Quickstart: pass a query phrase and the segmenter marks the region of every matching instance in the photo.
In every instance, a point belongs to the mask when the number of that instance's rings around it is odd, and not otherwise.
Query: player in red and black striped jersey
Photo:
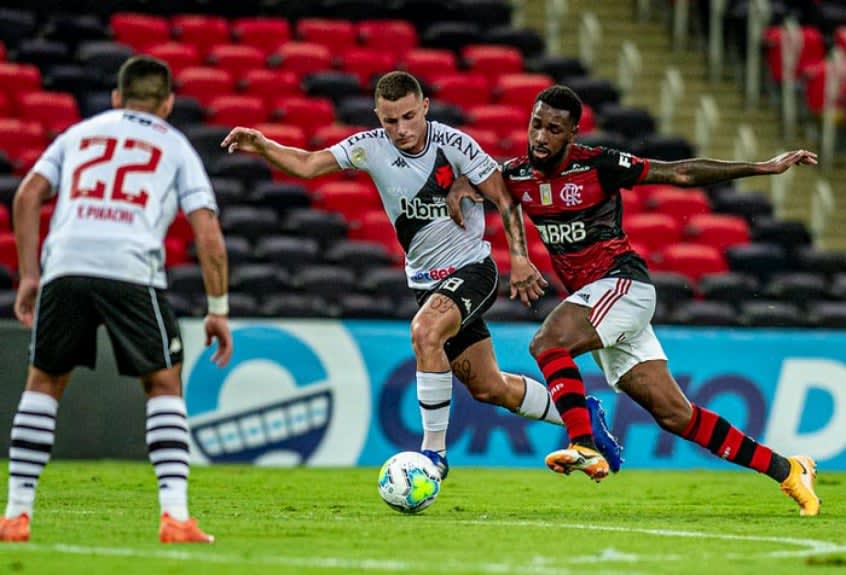
[[[766,474],[781,483],[782,489],[797,501],[802,515],[818,515],[820,503],[813,490],[815,463],[808,456],[783,457],[740,431],[716,413],[690,403],[668,370],[666,356],[650,325],[656,300],[644,260],[631,247],[623,229],[620,190],[641,183],[665,183],[680,186],[701,186],[748,176],[782,173],[796,164],[816,165],[816,154],[802,150],[788,152],[770,160],[756,163],[724,161],[697,158],[672,162],[644,159],[619,151],[575,144],[582,107],[577,94],[563,86],[552,86],[537,96],[528,128],[529,144],[527,155],[507,161],[502,170],[508,189],[536,226],[551,256],[556,273],[571,294],[548,315],[529,347],[543,373],[570,436],[570,446],[547,455],[546,461],[551,470],[567,474],[579,469],[598,482],[610,472],[608,464],[595,445],[585,401],[585,387],[573,358],[590,350],[613,388],[623,391],[652,414],[662,428],[705,447],[718,456]],[[447,197],[452,215],[461,224],[460,199],[474,194],[465,179],[459,179]]]

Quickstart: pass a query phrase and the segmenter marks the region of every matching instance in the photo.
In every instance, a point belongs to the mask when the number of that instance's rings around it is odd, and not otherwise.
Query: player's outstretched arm
[[[707,185],[750,176],[781,174],[795,165],[817,165],[817,154],[803,150],[797,150],[784,153],[764,162],[746,162],[726,161],[703,158],[696,158],[670,162],[649,160],[649,170],[642,183],[646,184],[657,183],[665,183],[681,186],[696,186]]]
[[[32,327],[35,305],[40,281],[39,248],[40,206],[51,195],[52,187],[46,178],[31,171],[18,186],[13,202],[13,226],[15,235],[18,257],[19,286],[16,297],[15,312],[17,319],[27,327]]]
[[[210,359],[220,367],[224,367],[231,357],[233,349],[232,339],[227,321],[228,311],[228,263],[224,240],[216,214],[208,209],[202,208],[190,212],[187,216],[193,228],[197,253],[203,275],[205,289],[208,301],[208,309],[204,324],[207,347],[215,339],[218,343],[218,348]]]
[[[510,286],[510,294],[511,300],[518,296],[522,302],[527,305],[541,297],[548,283],[528,258],[527,242],[523,223],[521,206],[515,203],[507,189],[504,181],[500,172],[496,170],[485,180],[476,185],[481,194],[495,204],[502,219],[511,261]]]
[[[300,178],[308,179],[341,170],[335,158],[329,150],[309,151],[294,147],[285,146],[265,137],[259,130],[243,127],[236,127],[227,135],[221,143],[221,147],[226,148],[229,153],[240,151],[255,153],[282,171]]]

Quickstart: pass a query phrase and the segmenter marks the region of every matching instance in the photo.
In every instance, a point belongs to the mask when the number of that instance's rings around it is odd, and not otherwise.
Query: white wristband
[[[207,310],[209,314],[220,315],[229,315],[228,293],[221,296],[207,296]]]

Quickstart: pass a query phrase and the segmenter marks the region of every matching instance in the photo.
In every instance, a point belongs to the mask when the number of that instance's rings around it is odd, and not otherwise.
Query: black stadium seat
[[[531,322],[539,320],[529,308],[524,305],[519,301],[500,296],[485,314],[485,319],[489,321],[518,322]]]
[[[480,43],[482,37],[482,33],[478,25],[470,22],[437,22],[430,26],[423,34],[421,38],[421,42],[423,46],[429,48],[449,50],[458,53],[463,46]]]
[[[655,121],[647,109],[622,106],[615,104],[608,104],[603,107],[598,123],[603,130],[616,132],[631,140],[642,137],[655,132]]]
[[[755,276],[739,273],[729,272],[718,274],[707,274],[701,277],[698,283],[698,290],[706,300],[721,301],[734,304],[760,296],[761,292],[759,283]]]
[[[610,104],[617,104],[620,99],[620,94],[616,87],[609,81],[605,79],[588,76],[583,77],[565,78],[565,82],[580,98],[584,102],[597,112],[601,114],[603,106]]]
[[[457,106],[435,100],[431,100],[427,119],[440,122],[453,126],[459,126],[465,123],[464,115],[461,109]]]
[[[29,11],[3,8],[0,11],[0,37],[8,49],[15,49],[22,40],[32,37],[35,31],[36,25],[36,17],[34,13]]]
[[[254,259],[252,248],[248,239],[239,235],[228,234],[224,239],[229,265],[237,265],[249,263]]]
[[[241,235],[253,242],[266,235],[279,232],[280,224],[275,212],[245,205],[236,205],[225,208],[221,216],[221,227],[227,233]]]
[[[237,291],[249,294],[257,298],[263,298],[278,293],[282,293],[291,289],[290,275],[284,270],[272,264],[247,264],[233,267],[230,274],[231,289]]]
[[[749,244],[732,246],[726,250],[725,255],[731,271],[751,274],[765,280],[775,274],[787,271],[788,265],[788,260],[784,249],[780,245],[769,243],[758,243],[754,242]]]
[[[78,103],[82,102],[85,96],[92,88],[97,86],[98,80],[91,71],[81,66],[73,64],[51,66],[43,77],[43,85],[45,90],[61,92],[67,92],[73,94]]]
[[[51,14],[44,27],[44,34],[47,39],[63,43],[73,49],[81,42],[87,41],[108,40],[107,29],[103,22],[95,14],[75,14],[64,12]]]
[[[295,235],[316,239],[321,246],[325,247],[346,236],[347,225],[342,215],[334,212],[326,212],[307,209],[291,210],[286,216],[282,224],[282,231]]]
[[[258,317],[259,313],[258,300],[250,294],[234,292],[229,292],[229,315],[236,317]]]
[[[588,75],[589,71],[579,59],[574,57],[548,54],[541,54],[525,61],[524,65],[526,72],[547,74],[559,83],[568,78],[576,78]]]
[[[323,299],[316,295],[305,293],[284,293],[270,296],[264,299],[259,309],[259,315],[266,317],[334,317],[334,310],[330,308]]]
[[[72,61],[72,56],[66,45],[62,42],[52,41],[41,38],[23,39],[17,49],[17,62],[32,64],[39,68],[43,74],[50,66],[70,64]]]
[[[16,297],[16,292],[13,290],[4,290],[0,292],[0,318],[6,318],[10,319],[14,318],[14,305]]]
[[[798,268],[807,271],[814,271],[829,274],[846,273],[846,251],[830,251],[822,250],[810,246],[799,250],[796,257],[796,261]]]
[[[404,270],[399,268],[383,268],[372,270],[362,281],[361,288],[381,296],[396,297],[410,290],[408,287],[407,278]]]
[[[840,301],[834,302],[824,301],[822,302],[815,302],[808,305],[807,312],[811,322],[817,327],[828,328],[837,328],[841,329],[846,328],[846,302]]]
[[[325,253],[326,261],[336,264],[351,267],[360,272],[368,270],[390,266],[393,262],[391,256],[383,245],[375,242],[348,240],[339,240]]]
[[[529,58],[541,55],[546,49],[544,38],[535,30],[530,28],[515,28],[508,25],[506,26],[498,26],[484,30],[482,39],[483,43],[508,45],[517,48],[525,58]]]
[[[231,128],[220,126],[201,124],[196,124],[185,127],[184,133],[203,161],[204,165],[208,166],[212,166],[217,160],[226,156],[228,152],[223,148],[221,148],[220,143],[230,131]]]
[[[287,212],[296,209],[308,208],[311,204],[311,198],[305,186],[296,182],[287,182],[266,181],[257,183],[247,199],[255,207],[269,208],[281,216]]]
[[[197,294],[203,294],[205,289],[203,279],[201,268],[198,264],[188,264],[170,268],[167,270],[168,282],[169,287],[174,293],[190,297]]]
[[[632,150],[636,155],[646,158],[652,158],[665,161],[674,161],[694,157],[694,151],[691,145],[685,138],[678,136],[672,136],[660,134],[649,134],[638,138],[636,141],[632,142]]]
[[[483,29],[510,25],[512,17],[513,8],[510,0],[457,0],[453,6],[455,12],[454,17],[461,20],[474,23]]]
[[[173,108],[167,120],[172,125],[181,130],[183,130],[190,126],[201,123],[205,117],[205,112],[201,104],[193,97],[181,95],[176,95]]]
[[[338,301],[341,317],[348,318],[377,318],[384,319],[393,317],[394,312],[393,305],[389,299],[357,293],[343,295]]]
[[[374,111],[374,102],[372,97],[361,95],[345,97],[336,108],[336,114],[339,120],[346,124],[375,128],[380,126],[378,118]]]
[[[218,206],[221,210],[225,210],[227,206],[236,205],[245,201],[245,194],[243,185],[240,180],[232,178],[226,178],[212,177],[211,181],[217,202]]]
[[[731,326],[738,325],[738,316],[735,308],[726,302],[716,301],[689,300],[677,307],[670,315],[668,319],[671,324],[714,326]]]
[[[267,235],[258,240],[254,253],[257,259],[278,265],[292,272],[322,261],[319,244],[315,239],[300,237]]]
[[[630,147],[628,140],[620,134],[614,132],[602,131],[596,130],[586,134],[579,134],[576,139],[577,143],[587,146],[600,146],[625,151],[629,151]]]
[[[268,181],[272,179],[271,169],[265,161],[255,156],[241,153],[243,154],[237,154],[225,155],[216,159],[211,166],[207,166],[210,175],[218,177],[230,177],[242,180],[246,186],[250,187],[254,186],[257,182]]]
[[[656,296],[658,300],[663,302],[671,308],[675,308],[679,304],[694,298],[694,292],[689,279],[685,276],[681,274],[670,272],[656,272],[649,273],[656,290]]]
[[[303,89],[310,97],[318,97],[329,98],[336,105],[345,98],[353,95],[360,94],[362,90],[357,76],[343,72],[337,71],[321,71],[306,75],[303,79],[302,84]]]
[[[780,245],[790,253],[812,243],[812,238],[804,222],[793,220],[783,220],[773,217],[756,219],[752,229],[752,236],[755,241],[775,243]]]
[[[350,269],[342,266],[332,265],[315,265],[301,270],[292,276],[292,284],[298,289],[306,293],[317,295],[331,302],[336,302],[342,296],[355,291],[357,280],[355,273]]]
[[[762,327],[802,327],[808,325],[809,321],[801,311],[799,307],[791,303],[769,300],[748,301],[741,304],[741,310],[740,321],[742,325]]]
[[[768,217],[772,215],[773,211],[772,203],[766,194],[757,192],[741,192],[733,189],[717,193],[712,199],[712,207],[714,212],[738,215],[746,218],[750,223],[762,217]]]
[[[824,300],[828,295],[828,283],[824,275],[820,273],[804,272],[792,272],[778,275],[772,278],[766,286],[764,290],[765,297],[782,301],[791,302],[803,305],[811,301]]]
[[[107,41],[94,41],[81,43],[77,52],[77,59],[87,68],[95,73],[101,79],[100,86],[109,90],[115,86],[117,73],[120,67],[134,52],[129,46]]]

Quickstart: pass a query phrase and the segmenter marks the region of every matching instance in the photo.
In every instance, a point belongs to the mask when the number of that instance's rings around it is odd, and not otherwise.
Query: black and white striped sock
[[[52,397],[44,393],[25,391],[22,396],[12,425],[9,460],[8,498],[5,516],[11,518],[16,517],[22,513],[32,516],[36,489],[39,478],[49,460],[55,437],[55,425],[58,402]]]
[[[186,521],[189,517],[187,503],[187,483],[189,472],[189,443],[187,418],[184,400],[177,396],[156,396],[147,401],[146,440],[149,458],[153,466],[157,478],[161,511],[180,521]]]

